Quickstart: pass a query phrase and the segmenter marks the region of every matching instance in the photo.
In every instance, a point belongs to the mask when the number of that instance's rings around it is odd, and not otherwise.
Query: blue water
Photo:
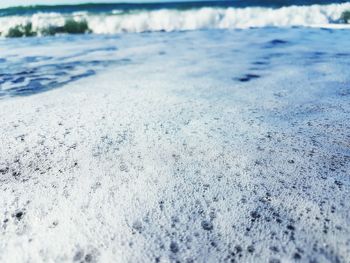
[[[146,39],[158,39],[163,33],[169,35],[163,37],[173,44],[172,35],[186,36],[184,31],[208,31],[207,39],[215,42],[216,29],[224,30],[223,35],[232,33],[245,42],[245,34],[237,30],[264,27],[254,31],[264,34],[274,30],[283,33],[287,26],[291,33],[293,28],[321,24],[320,27],[347,23],[341,16],[344,9],[350,8],[350,4],[340,5],[347,1],[333,0],[310,1],[306,0],[296,1],[254,0],[240,1],[220,1],[169,3],[127,4],[92,4],[49,6],[16,7],[0,10],[0,35],[6,37],[20,37],[20,39],[1,39],[0,46],[4,50],[0,54],[0,97],[26,96],[62,87],[82,79],[91,77],[109,68],[126,66],[135,62],[134,58],[119,56],[120,47],[112,43],[105,45],[105,41],[112,41],[127,37],[122,33],[144,33],[132,40],[137,42]],[[293,43],[280,38],[273,38],[257,47],[272,51],[266,53],[267,58],[261,57],[250,66],[257,69],[269,65],[271,57],[286,59],[280,49],[288,49]],[[348,53],[339,51],[325,55],[317,49],[313,54],[313,60],[326,59],[348,60]],[[316,34],[327,38],[336,35],[347,35],[349,31],[319,28],[311,31],[305,29],[300,32]],[[254,72],[245,72],[232,78],[236,81],[244,83],[259,79],[261,75]],[[262,9],[241,9],[245,7],[255,7],[261,5]],[[168,51],[159,51],[158,55],[164,52],[164,60]],[[300,34],[300,42],[305,34]],[[344,45],[348,42],[341,38]],[[295,5],[298,7],[280,7]],[[324,41],[319,36],[317,41]],[[277,47],[280,52],[273,52]],[[317,5],[310,9],[311,4]],[[277,15],[270,15],[273,11]],[[21,37],[34,37],[29,39]]]
[[[103,34],[140,33],[158,31],[166,32],[211,29],[244,29],[258,27],[292,27],[296,26],[311,27],[332,27],[341,25],[342,28],[350,26],[350,2],[335,0],[337,1],[263,1],[252,0],[248,1],[223,1],[168,3],[131,4],[94,4],[47,6],[17,7],[0,10],[0,37],[26,37],[47,36],[63,34],[86,34],[90,33]]]
[[[212,69],[216,71],[219,79],[229,79],[236,83],[250,83],[272,74],[277,69],[293,63],[303,67],[307,65],[317,68],[327,66],[329,62],[350,65],[350,49],[345,47],[347,30],[321,29],[306,29],[298,28],[292,29],[265,28],[246,30],[214,30],[191,32],[175,32],[166,34],[159,32],[140,34],[128,34],[123,36],[109,35],[63,35],[54,37],[38,38],[8,39],[0,40],[0,47],[3,51],[0,57],[0,98],[32,95],[62,87],[82,79],[89,78],[111,69],[116,70],[127,68],[132,71],[141,65],[147,66],[148,62],[179,61],[178,54],[187,54],[193,57],[196,49],[201,50],[206,46],[232,42],[232,47],[227,46],[224,50],[209,49],[208,58],[203,53],[193,61],[183,58],[184,63],[200,63],[209,71],[195,74],[189,69],[189,74],[197,78],[207,74],[213,74]],[[178,51],[176,47],[170,48],[169,43],[176,43],[183,49]],[[235,61],[240,61],[239,65],[231,64]],[[222,67],[215,66],[219,60]],[[231,65],[231,70],[225,69],[227,65]]]
[[[92,48],[87,47],[80,49],[76,48],[72,50],[70,48],[72,45],[76,47],[82,41],[87,42],[92,40],[91,36],[72,36],[69,35],[58,37],[37,39],[33,38],[29,38],[21,40],[3,40],[0,45],[5,48],[9,46],[15,50],[25,48],[31,51],[37,51],[50,45],[54,45],[55,49],[59,49],[59,45],[66,46],[66,52],[56,54],[53,52],[41,55],[27,55],[26,53],[15,55],[0,55],[0,97],[26,96],[42,92],[61,87],[77,80],[95,75],[97,71],[101,71],[104,69],[113,65],[124,65],[130,63],[129,59],[108,58],[109,55],[117,50],[116,46],[109,45],[105,46],[102,42],[98,47]],[[100,38],[96,38],[95,41],[100,41]]]
[[[67,13],[71,13],[80,11],[84,11],[94,13],[103,13],[115,10],[122,10],[126,12],[133,10],[147,10],[170,9],[184,10],[189,9],[207,7],[220,7],[224,8],[231,7],[239,8],[246,7],[264,7],[277,8],[287,6],[295,5],[299,6],[304,5],[311,5],[318,4],[323,5],[335,3],[339,4],[349,2],[345,0],[299,0],[295,1],[279,0],[237,0],[233,1],[211,1],[179,2],[157,3],[123,3],[91,4],[69,5],[38,6],[20,7],[15,7],[3,9],[0,9],[0,16],[23,15],[28,15],[41,12],[46,13],[50,12]]]

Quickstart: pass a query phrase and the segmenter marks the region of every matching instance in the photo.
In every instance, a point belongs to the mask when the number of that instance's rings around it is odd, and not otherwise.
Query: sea
[[[102,38],[124,38],[129,34],[139,34],[140,40],[146,34],[149,39],[154,35],[171,34],[166,37],[178,34],[185,36],[185,32],[198,31],[205,31],[209,40],[216,30],[227,32],[245,30],[264,32],[268,30],[278,30],[282,32],[295,28],[302,28],[306,31],[314,27],[317,33],[322,30],[346,30],[350,28],[349,19],[350,2],[338,0],[334,1],[325,0],[319,1],[276,1],[272,0],[262,1],[257,0],[241,1],[234,1],[176,2],[132,4],[96,4],[29,6],[23,6],[0,9],[0,45],[4,48],[0,54],[0,97],[8,97],[35,93],[62,86],[69,82],[94,75],[97,69],[108,67],[112,64],[112,57],[106,61],[98,57],[86,64],[80,64],[72,59],[75,55],[66,55],[57,59],[65,63],[58,63],[54,61],[55,56],[61,53],[57,49],[52,52],[41,52],[40,56],[30,56],[26,53],[6,58],[6,49],[12,49],[17,45],[40,48],[36,44],[45,45],[52,42],[63,42],[61,49],[67,49],[82,38],[88,43],[98,41]],[[105,47],[102,42],[95,47],[79,50],[79,56],[83,57],[92,53],[113,52],[117,50],[118,46]],[[76,70],[82,68],[89,68],[89,70],[82,72]],[[344,33],[344,42],[349,34]]]
[[[309,1],[305,0],[301,1],[247,0],[249,1],[238,0],[234,1],[177,2],[138,4],[93,4],[14,7],[0,10],[0,35],[4,37],[33,36],[40,36],[70,33],[116,34],[127,32],[146,32],[161,31],[165,32],[210,29],[242,29],[258,27],[290,27],[294,26],[321,27],[335,26],[345,28],[350,16],[343,12],[350,10],[350,2],[338,0]]]
[[[96,4],[13,7],[0,10],[0,262],[209,262],[260,262],[273,263],[296,262],[349,262],[350,210],[350,70],[350,1],[318,1],[248,0],[240,1],[162,3],[138,4]]]

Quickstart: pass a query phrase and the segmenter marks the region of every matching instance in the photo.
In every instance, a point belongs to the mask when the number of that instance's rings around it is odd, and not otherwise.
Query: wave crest
[[[1,36],[17,37],[17,36],[52,35],[59,33],[85,33],[90,32],[98,34],[112,34],[126,32],[165,31],[167,32],[189,30],[219,28],[217,29],[232,29],[237,28],[241,29],[255,27],[266,27],[270,26],[277,27],[304,26],[328,26],[336,24],[347,23],[350,21],[349,17],[350,3],[339,4],[283,7],[277,9],[256,7],[240,8],[220,8],[206,7],[198,9],[186,10],[163,9],[157,10],[136,10],[125,12],[118,10],[109,13],[99,14],[95,14],[84,12],[76,12],[71,14],[51,13],[38,13],[27,16],[9,16],[0,18],[0,32]]]

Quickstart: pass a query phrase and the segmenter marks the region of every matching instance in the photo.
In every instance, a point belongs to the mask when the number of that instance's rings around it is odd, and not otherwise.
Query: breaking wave
[[[174,31],[194,30],[203,29],[242,29],[256,27],[289,27],[294,26],[333,27],[349,27],[350,17],[348,10],[350,10],[350,3],[344,3],[342,4],[316,5],[306,6],[292,6],[276,8],[256,7],[237,8],[231,7],[204,7],[196,9],[189,9],[185,10],[173,9],[145,10],[115,10],[108,12],[101,13],[81,12],[65,13],[55,12],[42,12],[26,15],[13,15],[0,17],[0,36],[7,37],[38,36],[52,35],[66,33],[74,34],[79,33],[113,34],[125,32],[138,32],[161,31],[169,32]]]

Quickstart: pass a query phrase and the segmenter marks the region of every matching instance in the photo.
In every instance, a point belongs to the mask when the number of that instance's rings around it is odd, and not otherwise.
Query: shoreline
[[[35,80],[46,85],[40,78],[50,78],[57,65],[75,65],[64,71],[69,78],[93,69],[96,73],[53,89],[33,95],[0,100],[1,119],[0,124],[0,233],[2,237],[0,248],[0,261],[23,262],[40,262],[44,261],[137,262],[221,262],[233,260],[245,262],[287,262],[292,261],[344,262],[349,258],[350,182],[348,175],[350,168],[349,133],[350,129],[349,74],[350,49],[342,32],[311,29],[255,29],[247,31],[226,31],[214,30],[163,34],[159,33],[126,35],[122,38],[100,36],[60,38],[55,41],[45,40],[30,46],[32,40],[7,46],[2,43],[4,57],[13,70],[14,80],[25,60],[27,69],[44,67],[46,75],[36,76],[36,72],[25,74],[26,81]],[[119,62],[103,67],[99,65],[113,58]],[[55,81],[62,81],[61,76],[55,76]],[[19,92],[14,84],[12,92]],[[52,57],[40,60],[40,56]]]

